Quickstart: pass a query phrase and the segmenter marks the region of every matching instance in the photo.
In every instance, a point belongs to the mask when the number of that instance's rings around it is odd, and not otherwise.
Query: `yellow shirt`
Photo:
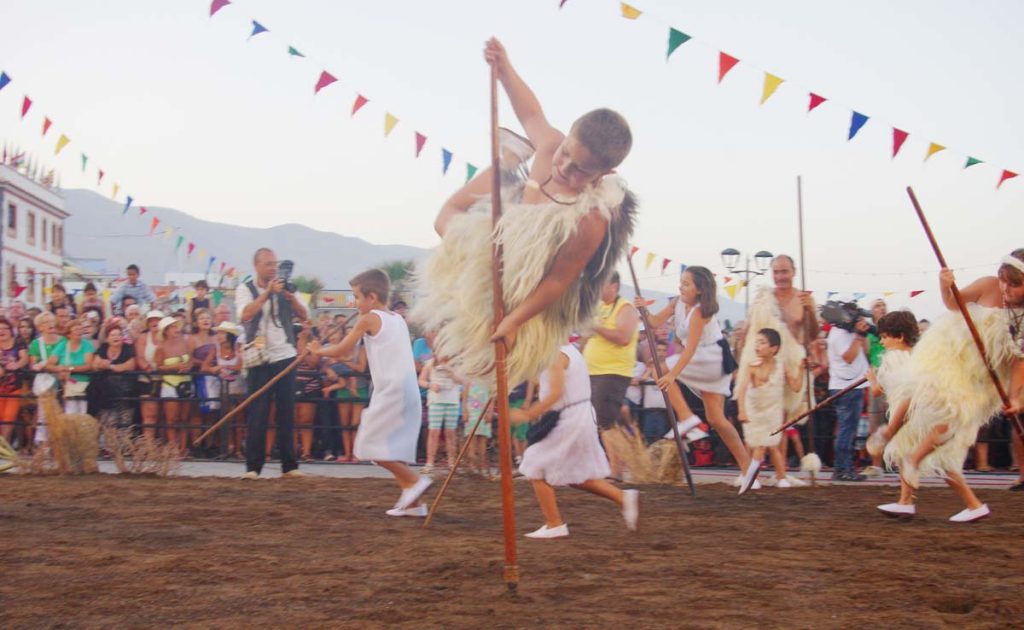
[[[639,325],[632,333],[629,343],[624,346],[618,345],[595,333],[588,341],[584,349],[583,355],[588,365],[589,375],[619,375],[632,378],[637,358],[637,348]],[[618,317],[622,309],[631,307],[630,302],[619,297],[614,304],[600,303],[594,327],[615,328]]]

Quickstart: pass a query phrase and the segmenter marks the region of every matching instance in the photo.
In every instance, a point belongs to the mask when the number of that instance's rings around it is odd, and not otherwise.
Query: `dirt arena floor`
[[[980,495],[994,510],[993,518],[974,525],[954,526],[945,519],[961,508],[948,490],[922,490],[919,518],[905,523],[875,514],[874,505],[895,498],[895,489],[844,487],[763,491],[741,498],[724,485],[701,486],[695,500],[679,488],[647,487],[642,494],[640,532],[629,533],[612,504],[569,488],[559,493],[560,504],[573,536],[557,541],[527,541],[520,534],[542,524],[528,482],[516,481],[521,579],[518,597],[507,596],[502,580],[502,550],[498,483],[457,478],[430,530],[421,530],[421,520],[385,517],[397,494],[389,481],[370,479],[235,480],[134,478],[107,475],[73,478],[0,476],[0,628],[155,627],[468,627],[705,628],[728,627],[846,628],[874,626],[927,628],[950,627],[1007,628],[1024,626],[1024,495],[990,490]]]

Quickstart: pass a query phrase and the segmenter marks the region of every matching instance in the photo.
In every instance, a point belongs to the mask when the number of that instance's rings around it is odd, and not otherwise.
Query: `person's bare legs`
[[[960,471],[947,470],[945,481],[956,493],[960,499],[964,502],[967,508],[973,510],[982,506],[982,502],[977,497],[967,484]]]
[[[447,465],[450,469],[454,465],[456,458],[457,446],[456,433],[453,428],[444,428],[445,443],[447,458]]]
[[[374,463],[391,472],[400,488],[404,490],[414,485],[419,478],[406,463],[397,461],[376,461],[375,459]]]
[[[436,452],[438,448],[439,444],[440,429],[429,428],[427,434],[426,457],[426,466],[433,467],[435,464]]]
[[[159,402],[143,400],[140,404],[140,409],[143,428],[143,433],[146,440],[151,442],[155,440],[157,436],[157,425],[159,417]]]
[[[532,480],[532,485],[545,521],[545,525],[549,528],[557,527],[564,524],[557,505],[557,502],[554,488],[543,480]]]
[[[1018,470],[1018,482],[1024,483],[1024,443],[1019,432],[1014,428],[1011,432],[1011,450],[1013,461],[1013,465],[1017,466]]]
[[[708,422],[717,433],[730,452],[742,471],[746,471],[750,465],[752,460],[735,428],[726,418],[724,412],[724,396],[720,394],[707,392],[701,392],[701,396],[704,403],[705,411]]]
[[[580,484],[572,484],[572,487],[585,491],[610,500],[621,508],[623,505],[623,491],[607,481],[603,479],[592,479]]]
[[[310,459],[311,457],[313,434],[313,426],[316,413],[316,403],[297,403],[294,423],[295,425],[295,432],[297,433],[302,454],[303,459]]]
[[[987,472],[993,470],[989,464],[989,444],[986,442],[978,441],[975,445],[975,470],[979,472]]]
[[[775,470],[775,478],[780,481],[786,478],[786,472],[787,470],[785,460],[779,447],[770,447],[768,451],[770,459]]]

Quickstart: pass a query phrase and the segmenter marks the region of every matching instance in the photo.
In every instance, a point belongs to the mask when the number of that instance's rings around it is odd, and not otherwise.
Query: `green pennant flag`
[[[82,171],[85,172],[88,158],[86,154],[82,153],[81,156]]]
[[[471,164],[467,163],[467,175],[466,180],[467,182],[472,179],[477,171],[477,167]]]
[[[224,297],[224,293],[219,289],[215,289],[212,294],[213,303],[215,307],[220,305]]]
[[[184,241],[185,240],[183,235],[179,235],[177,238],[176,246],[175,248],[177,253]]]
[[[292,46],[288,46],[288,54],[292,56],[300,57],[304,57],[306,56]]]
[[[972,166],[983,162],[983,161],[973,157],[968,157],[966,162],[964,166],[965,169]]]
[[[670,27],[668,51],[666,59],[668,59],[677,48],[692,38],[688,35],[674,28]]]

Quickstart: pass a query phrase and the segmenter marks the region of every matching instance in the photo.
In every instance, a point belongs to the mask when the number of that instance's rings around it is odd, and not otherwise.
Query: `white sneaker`
[[[790,487],[797,488],[801,487],[805,487],[809,484],[797,477],[787,475],[785,479],[790,485]]]
[[[424,504],[414,507],[401,509],[399,508],[393,508],[386,511],[385,513],[390,516],[401,517],[426,517],[428,514],[428,507]]]
[[[742,495],[752,487],[757,480],[757,474],[761,465],[761,461],[751,461],[751,462],[747,470],[743,474],[739,488],[738,495]]]
[[[631,531],[636,531],[639,513],[639,491],[634,489],[623,490],[623,501],[622,514],[627,527]]]
[[[255,471],[248,471],[239,477],[242,480],[257,480],[260,478],[258,473]]]
[[[751,485],[750,490],[759,490],[763,487],[760,481],[756,479],[755,479],[754,483]]]
[[[863,475],[870,477],[878,477],[883,475],[885,473],[881,467],[871,465],[866,467],[861,471]]]
[[[912,504],[891,503],[877,506],[877,509],[887,516],[899,518],[908,518],[913,517],[916,513],[916,506]]]
[[[297,469],[294,469],[282,474],[282,478],[304,478],[309,476],[307,474]]]
[[[789,488],[793,487],[789,480],[785,478],[777,481],[775,485],[776,488]]]
[[[689,432],[690,432],[700,425],[700,419],[694,415],[685,420],[677,422],[677,430],[681,436],[687,436]],[[674,439],[673,431],[670,429],[663,437],[666,439]]]
[[[965,509],[950,518],[949,521],[959,523],[967,523],[979,520],[989,516],[992,513],[987,504],[982,504],[981,506],[975,509]]]
[[[403,490],[398,501],[394,507],[398,509],[403,509],[407,508],[419,498],[434,481],[428,476],[420,476],[414,485]]]
[[[566,537],[570,534],[566,523],[552,528],[550,528],[545,525],[533,532],[525,534],[525,537],[537,539],[545,539]]]

